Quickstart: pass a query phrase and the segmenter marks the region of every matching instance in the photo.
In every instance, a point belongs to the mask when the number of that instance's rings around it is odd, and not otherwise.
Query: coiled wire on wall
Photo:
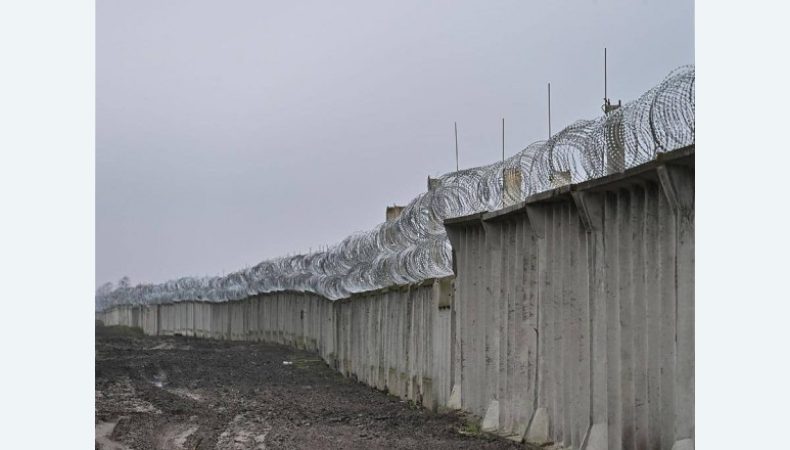
[[[452,274],[451,249],[443,224],[444,219],[497,209],[559,186],[605,176],[651,161],[660,153],[692,145],[695,141],[695,72],[693,66],[684,66],[674,71],[659,84],[637,99],[596,119],[579,121],[554,134],[546,141],[535,142],[508,159],[486,166],[452,172],[431,180],[431,188],[413,199],[395,220],[383,223],[370,230],[356,233],[323,251],[268,260],[225,276],[203,277],[185,277],[159,284],[111,287],[107,284],[96,292],[96,310],[120,304],[149,304],[195,300],[218,302],[235,300],[262,293],[280,291],[312,292],[333,300],[347,297],[351,294],[396,285],[408,284]]]

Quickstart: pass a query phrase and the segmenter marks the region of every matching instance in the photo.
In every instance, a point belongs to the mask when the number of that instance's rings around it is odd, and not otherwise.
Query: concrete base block
[[[461,389],[460,384],[455,384],[452,389],[450,396],[447,403],[447,408],[457,410],[461,409]]]
[[[608,428],[606,423],[598,423],[592,425],[588,433],[583,450],[608,450]]]
[[[386,386],[389,393],[393,395],[398,396],[399,394],[397,384],[397,371],[393,368],[389,368],[388,370]]]
[[[693,439],[684,439],[682,440],[676,441],[672,448],[672,450],[694,450],[694,444]]]
[[[519,443],[524,441],[528,425],[525,421],[521,423],[518,423],[514,426],[513,433],[506,436],[504,436],[508,439]]]
[[[489,404],[487,411],[483,420],[481,430],[487,432],[492,432],[496,431],[499,427],[499,402],[496,400],[492,400]]]
[[[432,379],[427,377],[422,377],[422,386],[421,399],[423,406],[427,408],[432,411],[437,411],[437,402],[434,395],[432,384]]]
[[[419,387],[418,379],[417,375],[414,375],[408,380],[407,398],[417,403],[422,403],[420,388]]]
[[[372,365],[368,367],[368,377],[367,384],[377,389],[382,389],[379,386],[379,370],[374,366]]]
[[[409,379],[408,374],[400,372],[399,375],[399,389],[398,396],[402,398],[408,398],[408,389]]]
[[[549,435],[549,417],[546,408],[538,408],[533,415],[525,437],[526,442],[532,444],[541,445],[546,444],[551,442]]]
[[[385,390],[387,385],[386,380],[386,372],[384,368],[379,366],[378,371],[378,379],[376,387],[381,391]]]

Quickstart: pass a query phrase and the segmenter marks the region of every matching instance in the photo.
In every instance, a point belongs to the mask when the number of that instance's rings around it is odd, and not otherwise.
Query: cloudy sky
[[[676,67],[694,62],[694,13],[692,0],[414,1],[282,1],[128,0],[97,2],[96,59],[96,285],[128,275],[134,282],[157,282],[184,275],[224,274],[271,257],[308,251],[382,222],[386,205],[403,204],[425,189],[426,177],[455,169],[453,122],[458,121],[461,168],[485,164],[501,158],[501,118],[506,119],[506,151],[509,155],[546,136],[546,82],[552,84],[552,127],[555,132],[574,121],[599,116],[603,93],[603,47],[608,47],[609,97],[626,101],[638,97]]]

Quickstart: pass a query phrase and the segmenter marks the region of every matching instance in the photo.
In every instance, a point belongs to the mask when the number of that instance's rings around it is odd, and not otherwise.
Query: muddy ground
[[[147,337],[131,329],[96,326],[96,449],[247,449],[286,448],[290,449],[371,448],[437,449],[446,448],[524,449],[524,445],[481,433],[475,423],[455,413],[434,413],[341,376],[314,354],[272,344],[216,341],[178,337]]]

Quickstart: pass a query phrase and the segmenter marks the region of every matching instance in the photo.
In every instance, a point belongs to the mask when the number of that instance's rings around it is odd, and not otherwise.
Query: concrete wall
[[[122,325],[142,328],[147,335],[179,335],[230,340],[246,340],[274,342],[316,352],[329,364],[349,376],[403,398],[410,399],[433,409],[446,403],[451,387],[448,369],[450,365],[449,352],[450,304],[439,308],[441,298],[451,298],[452,283],[446,280],[428,280],[418,285],[387,289],[356,296],[346,300],[333,302],[317,295],[288,292],[260,295],[239,301],[222,303],[190,302],[144,306],[119,306],[96,314],[96,318],[107,325]]]
[[[504,435],[523,436],[536,443],[553,442],[576,448],[670,449],[679,441],[694,438],[694,180],[693,153],[613,177],[563,189],[531,199],[501,211],[454,219],[446,223],[455,254],[456,296],[453,304],[454,384],[459,387],[461,407],[487,419],[484,425]]]
[[[450,307],[439,307],[440,299],[453,287],[447,279],[407,287],[381,291],[355,296],[350,299],[336,302],[337,326],[337,350],[339,369],[342,373],[354,376],[365,383],[403,398],[411,399],[433,409],[437,406],[446,404],[451,388],[449,372]]]
[[[147,334],[175,334],[222,339],[271,341],[311,350],[347,376],[430,407],[445,406],[464,409],[482,418],[484,429],[538,444],[552,442],[565,447],[587,449],[693,449],[694,426],[694,147],[666,154],[658,160],[626,172],[537,195],[499,211],[448,220],[446,225],[453,248],[455,279],[430,280],[419,285],[384,289],[333,302],[312,294],[286,293],[266,294],[231,303],[187,302],[152,306],[118,307],[96,314],[104,323],[143,327]]]
[[[146,307],[138,306],[120,306],[96,313],[96,319],[101,321],[106,324],[111,325],[119,325],[131,327],[143,328],[143,323],[145,319]]]

